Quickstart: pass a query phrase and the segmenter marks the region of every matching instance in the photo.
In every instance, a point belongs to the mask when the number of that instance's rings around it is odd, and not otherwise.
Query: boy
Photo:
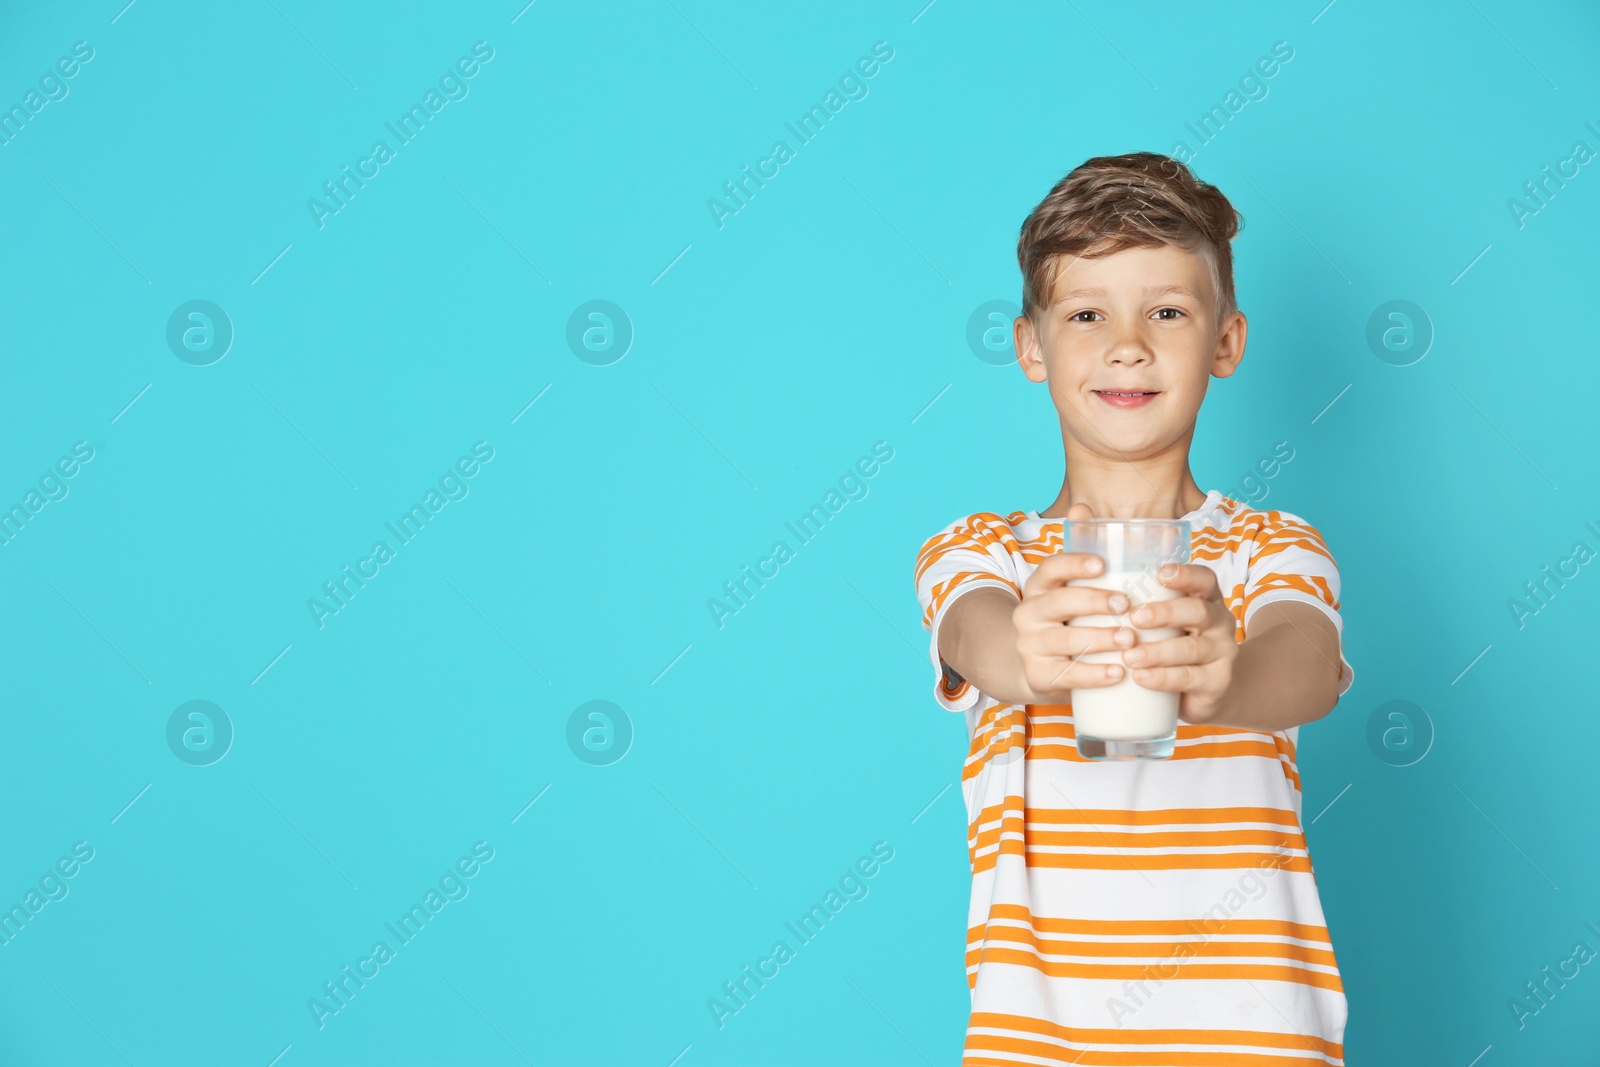
[[[941,707],[966,713],[970,744],[963,775],[972,877],[967,960],[972,1002],[963,1065],[1166,1064],[1340,1065],[1347,1008],[1302,830],[1296,728],[1329,712],[1354,679],[1342,652],[1338,569],[1319,532],[1293,513],[1253,510],[1194,481],[1187,456],[1209,377],[1230,377],[1242,360],[1248,324],[1235,306],[1230,245],[1241,219],[1225,197],[1176,160],[1149,152],[1090,159],[1063,178],[1023,223],[1018,248],[1025,303],[1013,326],[1018,361],[1028,380],[1047,383],[1060,422],[1066,471],[1058,496],[1043,511],[981,512],[953,522],[921,547],[914,571]],[[1096,556],[1062,553],[1063,519],[1184,518],[1192,525],[1191,562],[1158,579],[1181,594],[1134,611],[1132,626],[1179,628],[1181,636],[1140,645],[1132,629],[1072,626],[1074,617],[1127,611],[1125,594],[1067,584],[1099,572]],[[1139,686],[1181,693],[1176,750],[1167,761],[1089,762],[1076,753],[1069,690],[1113,684],[1129,668]],[[1082,662],[1079,656],[1120,650],[1123,665]]]

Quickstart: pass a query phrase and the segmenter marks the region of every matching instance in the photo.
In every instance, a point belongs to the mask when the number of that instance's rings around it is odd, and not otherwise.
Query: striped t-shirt
[[[1174,754],[1165,761],[1089,761],[1078,756],[1070,705],[1001,704],[947,671],[938,652],[940,622],[959,594],[989,585],[1018,595],[1040,561],[1063,550],[1063,519],[1017,512],[970,514],[926,541],[917,557],[915,577],[941,707],[965,713],[970,743],[962,774],[972,878],[966,960],[972,1003],[962,1067],[1031,1064],[1295,1067],[1342,1064],[1347,1007],[1302,828],[1295,728],[1271,733],[1179,722]],[[1301,600],[1321,608],[1341,631],[1338,569],[1319,532],[1295,514],[1249,508],[1213,490],[1187,518],[1192,530],[1190,562],[1211,567],[1243,641],[1255,610],[1275,600]],[[1338,693],[1348,691],[1354,671],[1340,655]]]

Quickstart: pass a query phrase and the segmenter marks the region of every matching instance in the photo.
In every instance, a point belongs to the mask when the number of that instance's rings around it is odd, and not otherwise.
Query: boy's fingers
[[[1044,630],[1035,636],[1034,647],[1039,655],[1075,657],[1094,652],[1113,652],[1133,647],[1136,642],[1136,636],[1130,627],[1081,626],[1069,624]]]
[[[1191,595],[1165,600],[1148,602],[1134,609],[1128,621],[1139,628],[1148,629],[1168,627],[1204,627],[1210,619],[1210,610],[1206,601]]]
[[[1063,623],[1082,616],[1119,614],[1131,606],[1125,594],[1116,591],[1084,586],[1065,586],[1037,592],[1028,599],[1026,616],[1037,621],[1049,623]],[[1113,606],[1113,597],[1121,597],[1122,609]]]
[[[1110,627],[1106,625],[1045,625],[1019,635],[1018,650],[1023,656],[1046,661],[1053,659],[1075,659],[1095,653],[1100,653],[1093,659],[1115,659],[1115,653],[1132,647],[1138,640],[1131,627]]]
[[[1117,664],[1090,663],[1082,659],[1074,657],[1061,660],[1057,666],[1048,666],[1048,677],[1036,684],[1029,680],[1038,693],[1059,694],[1069,699],[1068,692],[1073,689],[1098,688],[1112,685],[1122,680],[1127,669]]]
[[[1220,597],[1220,592],[1215,572],[1205,566],[1194,564],[1166,564],[1157,574],[1158,581],[1166,587],[1176,589],[1182,592],[1204,597],[1214,593]],[[1173,568],[1173,577],[1168,578],[1160,576],[1168,568]]]
[[[1152,668],[1133,668],[1133,679],[1136,684],[1147,689],[1189,693],[1201,688],[1204,680],[1199,668],[1193,665],[1180,665]]]
[[[1025,596],[1062,586],[1075,579],[1094,577],[1104,572],[1104,561],[1090,553],[1057,553],[1046,558],[1038,565],[1023,587]]]
[[[1213,639],[1202,635],[1183,635],[1142,644],[1123,653],[1125,663],[1132,668],[1149,668],[1182,665],[1204,664],[1216,658],[1220,650]]]

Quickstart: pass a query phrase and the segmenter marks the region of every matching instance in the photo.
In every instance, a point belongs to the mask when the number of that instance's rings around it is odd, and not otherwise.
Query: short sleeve
[[[1020,600],[1023,592],[1016,561],[1017,544],[1012,528],[1000,515],[981,512],[953,522],[923,544],[916,558],[915,581],[924,629],[930,632],[930,658],[934,673],[934,695],[940,706],[951,711],[967,711],[979,701],[980,692],[946,665],[939,655],[939,627],[950,607],[960,595],[981,588],[992,587],[1008,590]]]
[[[1341,636],[1338,695],[1342,696],[1353,684],[1354,672],[1343,652],[1339,570],[1320,532],[1300,517],[1286,512],[1267,511],[1252,544],[1244,593],[1243,627],[1247,634],[1252,613],[1267,603],[1290,600],[1313,604],[1328,616]]]

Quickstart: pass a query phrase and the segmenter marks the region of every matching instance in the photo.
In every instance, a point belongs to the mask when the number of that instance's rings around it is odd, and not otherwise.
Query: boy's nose
[[[1150,350],[1144,339],[1136,334],[1131,333],[1117,338],[1108,354],[1108,363],[1128,366],[1141,364],[1153,358]]]

